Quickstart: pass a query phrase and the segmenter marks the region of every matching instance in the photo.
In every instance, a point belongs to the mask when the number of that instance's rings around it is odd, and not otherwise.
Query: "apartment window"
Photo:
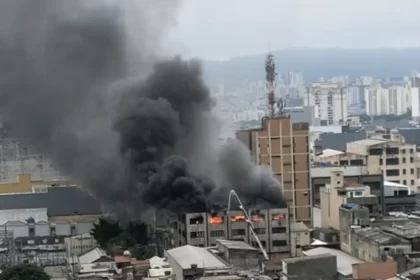
[[[414,149],[410,149],[410,153],[414,153]]]
[[[277,234],[286,233],[286,227],[274,227],[273,229],[272,227],[272,232],[273,234]]]
[[[354,191],[354,196],[361,196],[364,194],[360,191],[356,191],[355,193]]]
[[[360,166],[364,164],[363,159],[354,159],[356,160],[351,160],[350,163],[351,166]]]
[[[405,149],[401,149],[402,154],[405,154],[406,152],[406,150]]]
[[[415,181],[413,180],[411,180],[411,185],[415,185]]]
[[[412,157],[410,157],[410,163],[414,163],[414,158]]]
[[[266,234],[266,229],[264,228],[255,228],[254,232],[259,235],[262,234]]]
[[[252,241],[252,246],[255,247],[259,247],[257,242],[256,241]],[[266,247],[266,241],[260,241],[262,246],[265,247]]]
[[[190,238],[203,238],[204,236],[204,231],[200,231],[196,232],[190,232]]]
[[[386,170],[386,176],[399,176],[400,174],[399,170],[397,169],[388,169],[390,170]]]
[[[204,223],[204,219],[201,215],[200,217],[190,218],[189,220],[189,224],[193,225],[196,224],[202,224]]]
[[[394,155],[399,153],[399,148],[386,148],[386,154],[390,155]]]
[[[383,150],[380,148],[371,148],[369,151],[369,155],[381,155],[383,154]]]
[[[211,231],[210,234],[211,237],[223,237],[225,236],[225,232],[222,230],[213,230],[215,231]]]
[[[410,169],[410,173],[413,174],[414,174],[414,169],[412,169],[414,168]]]
[[[402,169],[403,173],[404,176],[406,173],[406,169]]]
[[[386,161],[386,165],[398,165],[399,163],[399,159],[397,158],[387,158]]]
[[[402,163],[406,163],[406,158],[402,158]]]
[[[280,247],[287,246],[287,241],[283,240],[274,240],[272,243],[274,247]]]
[[[403,185],[407,185],[407,181],[405,180],[403,180]]]
[[[231,231],[231,235],[234,236],[241,235],[245,235],[245,229],[234,229]]]

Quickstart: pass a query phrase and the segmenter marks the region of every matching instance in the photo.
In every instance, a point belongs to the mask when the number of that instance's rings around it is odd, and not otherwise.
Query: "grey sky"
[[[338,47],[361,48],[392,47],[412,47],[420,45],[420,22],[418,14],[420,7],[420,0],[353,0],[349,1],[339,0],[185,0],[178,16],[178,25],[171,33],[169,39],[176,51],[188,56],[197,56],[210,59],[223,59],[235,56],[266,52],[270,42],[271,49],[278,49],[292,47]]]

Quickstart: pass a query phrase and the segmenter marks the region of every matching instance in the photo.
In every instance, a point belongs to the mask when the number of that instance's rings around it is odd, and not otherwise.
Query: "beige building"
[[[241,141],[250,149],[253,160],[256,164],[270,166],[275,175],[283,188],[284,196],[290,208],[290,222],[297,222],[302,221],[309,225],[311,224],[311,196],[310,179],[309,146],[309,127],[308,123],[292,123],[291,118],[264,118],[262,121],[262,128],[260,129],[241,131],[237,132],[237,138]]]
[[[344,179],[343,172],[337,171],[331,173],[331,183],[320,189],[321,209],[321,225],[326,228],[331,227],[335,229],[340,229],[340,224],[339,209],[343,204],[352,203],[357,203],[368,208],[372,214],[378,213],[379,207],[378,198],[370,193],[370,187],[362,184],[351,182],[346,182]]]
[[[315,162],[329,163],[342,166],[367,166],[369,173],[373,174],[379,171],[382,173],[384,181],[388,181],[409,186],[412,191],[417,191],[418,185],[418,177],[419,159],[416,152],[416,145],[406,143],[403,137],[393,130],[388,133],[376,134],[372,135],[367,139],[347,143],[346,151],[340,151],[327,149],[313,158]]]
[[[68,257],[73,256],[79,256],[84,254],[88,252],[97,247],[98,247],[98,245],[92,235],[88,233],[78,235],[74,236],[65,238],[64,242],[65,242],[66,249],[67,255]]]
[[[366,157],[368,165],[374,165],[379,164],[383,175],[384,180],[409,186],[412,191],[417,191],[417,172],[418,162],[415,145],[405,143],[400,140],[399,136],[394,137],[396,138],[386,139],[373,138],[352,142],[347,144],[347,151],[348,153],[360,155]]]

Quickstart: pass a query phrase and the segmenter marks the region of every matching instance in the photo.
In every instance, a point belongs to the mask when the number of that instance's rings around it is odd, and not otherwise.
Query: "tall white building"
[[[420,77],[414,77],[412,78],[411,87],[411,102],[412,110],[411,112],[413,121],[420,122]]]
[[[320,119],[321,125],[335,125],[344,123],[347,119],[348,115],[348,105],[347,98],[346,89],[342,87],[337,83],[322,82],[324,83],[315,83],[310,87],[308,89],[304,99],[304,106],[315,106],[315,114],[316,118]]]
[[[373,85],[365,91],[366,109],[366,113],[369,115],[401,115],[407,113],[407,109],[411,108],[412,96],[411,90],[408,85],[404,86],[394,85],[388,87],[384,87],[379,84],[375,84],[377,85]]]

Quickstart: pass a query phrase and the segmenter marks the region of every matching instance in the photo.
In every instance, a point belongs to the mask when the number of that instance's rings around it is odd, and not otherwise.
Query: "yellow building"
[[[16,182],[0,182],[0,194],[26,193],[39,192],[44,192],[46,188],[53,186],[62,185],[66,185],[75,184],[70,181],[61,180],[47,181],[31,181],[31,174],[21,174],[16,176]]]

